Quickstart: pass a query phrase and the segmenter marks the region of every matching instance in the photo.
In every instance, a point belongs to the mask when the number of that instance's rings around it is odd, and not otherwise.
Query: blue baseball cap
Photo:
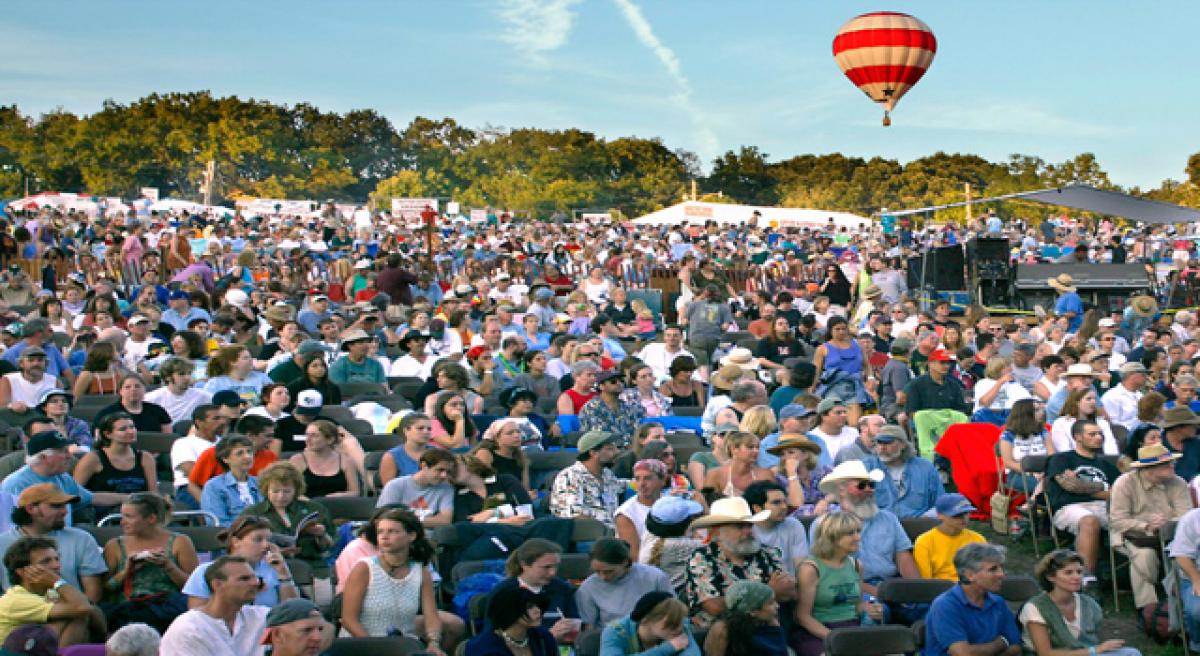
[[[973,512],[977,510],[964,495],[956,493],[948,493],[940,496],[937,500],[935,505],[937,514],[955,517],[968,513]]]
[[[190,295],[186,292],[181,290],[177,290],[172,292],[169,296],[169,300],[190,300]]]
[[[661,524],[677,524],[693,516],[701,514],[705,511],[702,505],[692,500],[681,497],[671,495],[660,497],[652,506],[649,515]]]

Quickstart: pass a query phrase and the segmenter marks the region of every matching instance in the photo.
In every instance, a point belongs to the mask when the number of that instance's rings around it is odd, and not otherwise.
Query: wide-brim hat
[[[806,450],[816,455],[820,455],[821,451],[821,447],[804,435],[797,433],[781,435],[778,443],[767,449],[768,453],[779,456],[787,449],[799,449]]]
[[[1158,311],[1158,306],[1157,302],[1153,297],[1146,295],[1134,296],[1130,301],[1130,306],[1136,315],[1146,318],[1153,317]]]
[[[1173,453],[1161,444],[1151,444],[1139,448],[1138,453],[1138,458],[1130,463],[1130,467],[1135,468],[1145,468],[1175,461],[1183,456],[1178,453]]]
[[[714,501],[711,505],[709,514],[697,519],[692,523],[692,527],[697,528],[716,526],[730,524],[759,523],[768,520],[771,514],[769,510],[764,510],[756,514],[752,513],[748,504],[743,497],[728,497]]]
[[[871,283],[862,293],[863,297],[867,299],[876,299],[882,296],[883,292],[877,285]]]
[[[264,318],[271,321],[286,322],[291,321],[293,317],[290,307],[285,305],[274,305],[263,312]]]
[[[344,332],[341,336],[341,346],[342,350],[347,350],[350,345],[357,342],[370,340],[372,338],[363,329],[352,329]]]
[[[834,494],[838,483],[851,480],[867,480],[877,483],[883,480],[885,474],[877,469],[867,470],[864,464],[858,460],[844,462],[838,465],[820,482],[819,487],[824,494]]]
[[[1060,292],[1067,293],[1076,291],[1073,278],[1070,274],[1064,273],[1056,277],[1048,279],[1047,282],[1051,287]]]
[[[737,347],[731,350],[728,354],[721,358],[719,363],[722,367],[730,365],[739,367],[744,370],[748,369],[753,370],[759,368],[759,364],[753,353],[749,348]]]
[[[415,330],[409,330],[399,339],[398,344],[402,350],[406,351],[410,350],[410,343],[415,340],[419,340],[428,343],[430,340],[430,336],[426,333]]]
[[[1069,366],[1063,375],[1066,376],[1085,376],[1090,378],[1096,375],[1094,371],[1090,365],[1082,363],[1077,363]]]
[[[1168,429],[1182,425],[1200,425],[1200,418],[1190,408],[1184,407],[1175,407],[1165,411],[1164,415],[1163,428]]]
[[[726,391],[732,389],[733,385],[745,375],[745,371],[740,366],[734,365],[724,365],[711,378],[711,382],[714,388]]]

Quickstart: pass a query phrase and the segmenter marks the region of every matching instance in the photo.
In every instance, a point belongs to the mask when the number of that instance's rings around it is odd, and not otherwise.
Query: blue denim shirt
[[[864,465],[868,471],[874,468],[884,472],[885,476],[876,488],[876,500],[880,508],[889,510],[900,518],[918,517],[926,514],[935,505],[937,498],[944,493],[944,488],[934,465],[923,457],[916,456],[905,462],[903,477],[903,491],[899,490],[895,482],[891,477],[887,466],[878,456],[872,455],[864,459]]]
[[[251,495],[253,499],[250,504],[244,502],[238,492],[236,479],[228,472],[211,479],[204,486],[200,502],[202,510],[213,513],[218,519],[221,526],[229,526],[241,513],[247,505],[260,502],[263,498],[258,486],[255,476],[249,476],[248,483]]]

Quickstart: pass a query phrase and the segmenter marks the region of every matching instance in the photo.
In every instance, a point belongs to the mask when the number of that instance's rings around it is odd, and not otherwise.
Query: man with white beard
[[[875,487],[884,479],[884,473],[877,469],[868,471],[862,461],[847,461],[835,467],[820,483],[821,492],[836,497],[842,511],[851,511],[863,520],[860,551],[855,556],[862,567],[863,592],[876,595],[878,584],[888,577],[921,578],[912,551],[913,546],[895,514],[879,508],[875,499]],[[818,517],[810,528],[809,543],[813,542],[816,529],[822,518]]]
[[[876,443],[875,454],[863,459],[864,466],[869,469],[878,469],[886,474],[878,486],[877,503],[880,507],[892,511],[899,519],[923,516],[934,516],[933,510],[938,498],[944,493],[944,487],[933,463],[917,454],[915,449],[900,426],[893,424],[882,427],[875,439]]]
[[[695,550],[686,566],[686,576],[682,599],[691,610],[693,622],[705,630],[727,610],[725,595],[730,586],[739,579],[757,580],[771,587],[780,603],[792,601],[797,597],[796,579],[784,572],[779,548],[763,546],[754,535],[753,526],[769,519],[771,511],[766,509],[754,515],[743,497],[726,497],[713,502],[709,514],[694,521],[691,528],[709,528],[710,543]]]

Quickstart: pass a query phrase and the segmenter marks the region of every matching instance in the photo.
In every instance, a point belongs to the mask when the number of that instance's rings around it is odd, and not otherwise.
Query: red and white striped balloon
[[[933,60],[937,45],[935,36],[925,23],[910,15],[894,12],[874,12],[859,16],[849,21],[840,29],[833,42],[833,55],[845,75],[873,101],[883,104],[885,109],[883,125],[890,125],[889,113],[904,94],[921,79]]]

